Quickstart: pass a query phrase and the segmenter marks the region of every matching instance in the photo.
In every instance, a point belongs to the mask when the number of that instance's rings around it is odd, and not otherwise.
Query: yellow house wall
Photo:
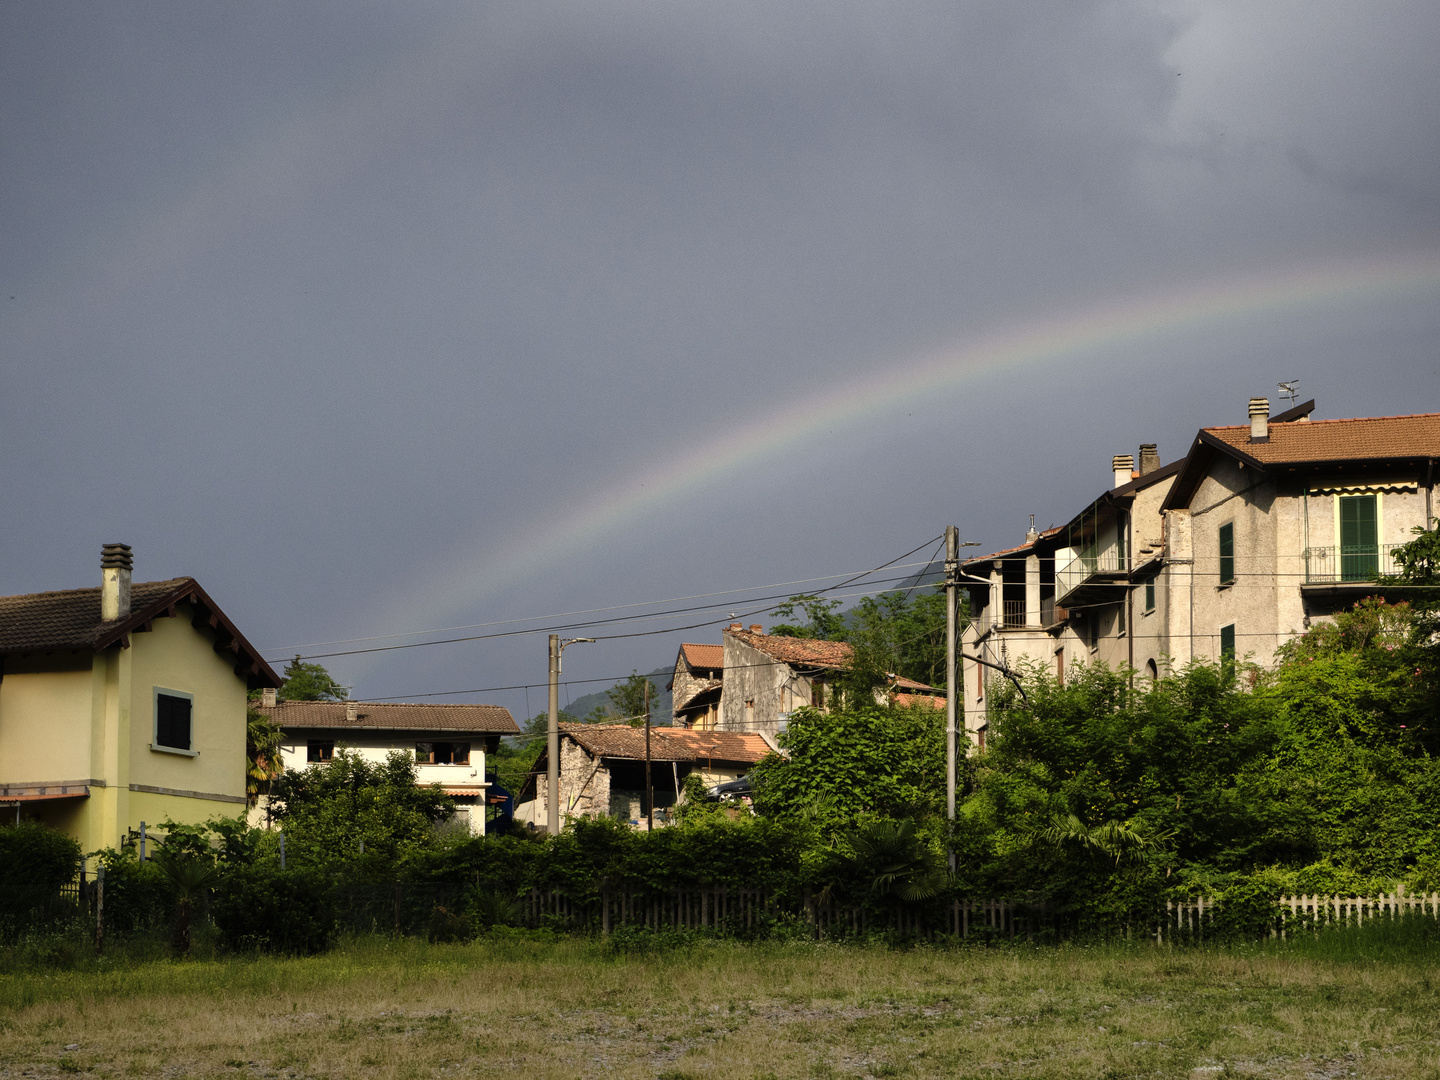
[[[189,608],[183,605],[176,617],[155,619],[151,632],[131,635],[129,808],[127,825],[136,829],[142,819],[152,826],[168,817],[178,822],[199,822],[215,816],[235,816],[243,811],[245,791],[246,683],[233,671],[233,654],[215,652],[210,634],[191,625]],[[155,690],[173,690],[192,695],[192,749],[199,753],[189,756],[152,749],[155,732]]]
[[[0,681],[0,783],[39,784],[84,781],[92,777],[90,747],[91,655],[66,652],[5,658],[4,676]]]

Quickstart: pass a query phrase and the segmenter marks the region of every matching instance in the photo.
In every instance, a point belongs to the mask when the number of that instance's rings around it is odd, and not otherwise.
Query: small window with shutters
[[[192,741],[193,695],[180,691],[156,688],[154,694],[154,730],[153,749],[193,754]]]
[[[1219,527],[1219,582],[1221,586],[1232,585],[1235,579],[1233,523],[1227,523]]]
[[[1236,656],[1236,633],[1234,624],[1230,624],[1220,628],[1220,652],[1222,662],[1233,663]]]

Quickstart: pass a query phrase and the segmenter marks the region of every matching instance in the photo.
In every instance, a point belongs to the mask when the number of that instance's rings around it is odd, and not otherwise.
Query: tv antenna
[[[1287,382],[1279,382],[1278,386],[1283,396],[1287,396],[1293,406],[1298,396],[1299,379],[1295,379]]]

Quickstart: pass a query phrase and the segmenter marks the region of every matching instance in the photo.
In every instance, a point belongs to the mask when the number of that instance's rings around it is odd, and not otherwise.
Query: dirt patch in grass
[[[362,942],[317,959],[145,964],[124,971],[9,975],[0,982],[0,1076],[437,1077],[468,1076],[701,1078],[1025,1077],[1423,1077],[1440,1073],[1440,1006],[1433,962],[1328,961],[1279,951],[1243,953],[1074,948],[895,952],[879,948],[716,944],[670,953],[617,958],[584,941],[435,946],[411,942]]]

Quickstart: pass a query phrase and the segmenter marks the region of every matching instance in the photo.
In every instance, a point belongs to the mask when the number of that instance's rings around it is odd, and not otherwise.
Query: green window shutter
[[[1154,579],[1146,582],[1145,589],[1145,611],[1150,612],[1155,609],[1155,602],[1156,596]]]
[[[1220,633],[1220,649],[1222,662],[1233,662],[1236,654],[1236,633],[1234,624],[1230,624],[1221,628]]]
[[[1378,571],[1378,530],[1376,497],[1372,495],[1341,497],[1339,502],[1340,520],[1340,560],[1342,581],[1365,581],[1375,579]]]
[[[1219,530],[1219,576],[1220,584],[1224,585],[1234,583],[1234,547],[1233,522],[1221,526]]]

